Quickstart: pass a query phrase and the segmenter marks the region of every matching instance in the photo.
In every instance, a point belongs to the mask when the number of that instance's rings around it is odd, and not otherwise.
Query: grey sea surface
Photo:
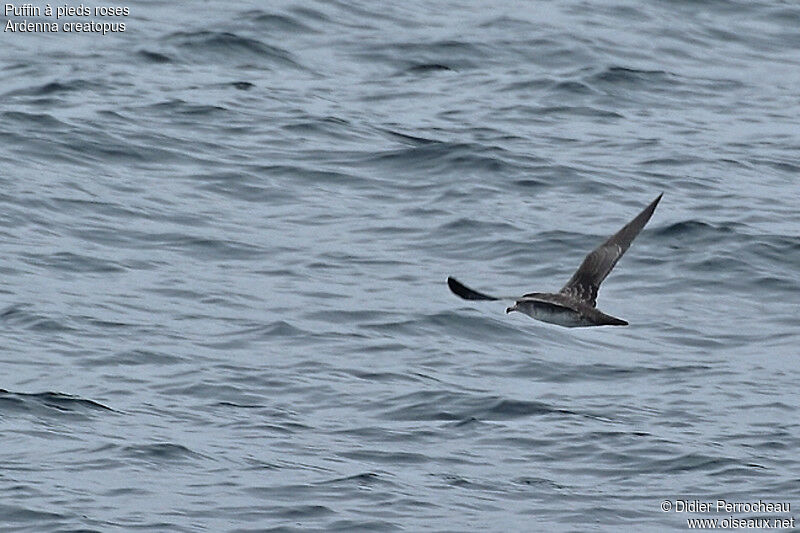
[[[685,531],[688,518],[800,518],[800,158],[800,3],[776,1],[358,1],[208,2],[130,1],[125,33],[0,33],[0,531]],[[448,274],[479,290],[505,294],[558,290],[591,250],[663,192],[664,197],[650,222],[602,286],[597,307],[631,325],[571,330],[504,313],[505,302],[465,302],[448,292]],[[790,503],[791,512],[676,512],[679,501]],[[0,23],[45,20],[8,15]]]

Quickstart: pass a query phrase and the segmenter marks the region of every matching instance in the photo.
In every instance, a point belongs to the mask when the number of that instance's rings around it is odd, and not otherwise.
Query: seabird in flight
[[[581,327],[611,325],[622,326],[629,325],[626,321],[603,313],[596,308],[596,300],[599,287],[651,217],[663,194],[663,193],[624,227],[587,255],[578,269],[562,289],[557,293],[529,293],[519,297],[497,297],[484,294],[467,287],[452,277],[448,277],[447,282],[450,289],[461,298],[468,300],[514,300],[516,304],[506,309],[506,314],[515,311],[521,312],[541,321],[568,327]]]

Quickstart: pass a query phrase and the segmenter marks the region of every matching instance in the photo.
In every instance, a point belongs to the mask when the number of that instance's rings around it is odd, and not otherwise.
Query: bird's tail
[[[630,324],[626,321],[598,311],[600,321],[598,325],[626,326]]]

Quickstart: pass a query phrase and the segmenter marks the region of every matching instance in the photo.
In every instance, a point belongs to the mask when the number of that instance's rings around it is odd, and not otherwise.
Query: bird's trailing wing
[[[448,277],[447,282],[449,287],[453,293],[462,298],[468,300],[498,300],[501,299],[481,293],[470,288],[464,285],[452,277]]]

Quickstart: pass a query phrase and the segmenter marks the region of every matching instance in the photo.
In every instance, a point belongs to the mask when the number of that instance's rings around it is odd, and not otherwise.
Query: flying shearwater
[[[581,327],[611,325],[620,326],[629,325],[626,321],[603,313],[596,308],[596,299],[600,285],[649,220],[664,193],[656,199],[631,221],[586,256],[578,269],[562,289],[557,293],[529,293],[519,297],[497,297],[484,294],[467,287],[452,277],[448,277],[447,282],[453,293],[466,300],[514,300],[516,304],[506,309],[506,313],[517,311],[528,315],[537,320],[567,327]]]

